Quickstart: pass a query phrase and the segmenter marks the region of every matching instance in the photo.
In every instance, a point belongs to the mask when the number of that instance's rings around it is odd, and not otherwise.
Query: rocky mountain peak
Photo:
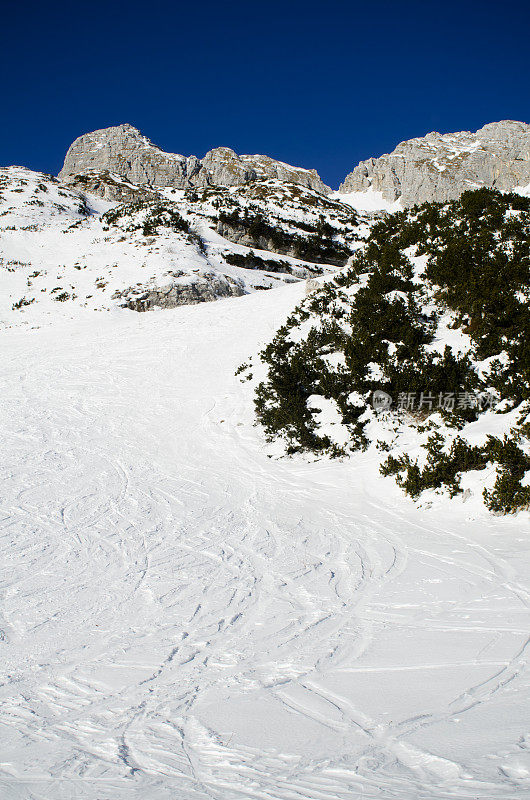
[[[323,183],[315,170],[294,167],[266,156],[239,155],[229,147],[220,147],[210,150],[202,159],[166,152],[155,145],[136,128],[129,124],[122,124],[82,135],[74,141],[67,153],[59,178],[64,182],[73,183],[79,175],[102,173],[114,174],[133,184],[156,188],[169,187],[178,188],[239,185],[258,178],[273,178],[294,183],[325,193],[331,190]]]
[[[516,137],[521,134],[524,136],[530,135],[530,125],[520,121],[506,120],[498,122],[488,123],[478,130],[476,134],[478,138],[483,138],[502,141],[508,138]]]
[[[361,192],[380,192],[385,200],[394,201],[400,199],[404,207],[428,201],[443,202],[457,198],[466,190],[485,186],[505,190],[530,184],[530,126],[523,122],[506,120],[487,124],[475,132],[465,131],[447,134],[432,132],[422,137],[401,142],[392,153],[362,161],[347,177],[339,189],[340,193]]]
[[[210,183],[213,185],[221,185],[228,186],[239,185],[248,181],[256,179],[256,174],[253,169],[245,165],[241,159],[231,148],[222,146],[211,150],[207,153],[202,160],[202,165],[208,172],[210,176]]]

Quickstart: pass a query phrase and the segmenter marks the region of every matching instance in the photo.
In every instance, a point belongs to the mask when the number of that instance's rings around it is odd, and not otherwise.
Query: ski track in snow
[[[336,800],[340,799],[530,798],[529,649],[528,517],[466,519],[464,505],[444,502],[435,511],[418,510],[365,458],[342,463],[269,458],[252,420],[251,388],[234,377],[235,368],[269,339],[304,291],[293,287],[174,311],[83,317],[45,329],[3,333],[0,532],[3,571],[0,586],[0,796],[10,800],[114,800],[137,797],[146,800]]]

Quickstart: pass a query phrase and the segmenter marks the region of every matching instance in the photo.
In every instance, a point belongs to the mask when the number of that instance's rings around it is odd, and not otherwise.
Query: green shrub
[[[363,249],[355,255],[350,266],[304,300],[261,354],[269,372],[256,391],[256,414],[268,437],[283,436],[290,450],[334,451],[333,442],[318,433],[318,419],[306,400],[315,394],[335,401],[350,435],[350,450],[364,449],[369,442],[366,430],[372,394],[381,390],[395,399],[404,395],[428,391],[432,397],[469,397],[473,402],[458,404],[452,409],[434,407],[407,409],[407,422],[418,427],[434,411],[439,411],[447,426],[461,430],[483,412],[476,398],[494,388],[505,412],[530,399],[530,199],[486,189],[464,193],[460,199],[446,204],[431,203],[387,217],[375,224]],[[406,455],[390,454],[381,471],[394,476],[406,492],[415,498],[425,489],[442,489],[452,495],[459,493],[461,474],[495,464],[498,472],[494,488],[483,496],[492,511],[511,511],[528,504],[529,489],[521,484],[529,459],[517,443],[516,436],[529,437],[521,427],[501,444],[492,436],[485,447],[473,447],[458,435],[449,448],[443,435],[431,437],[426,444],[426,460],[423,466]],[[468,353],[447,346],[441,353],[438,342],[448,321],[468,337]],[[343,357],[339,367],[328,367],[326,356],[338,353]],[[296,330],[309,320],[311,325],[302,337]],[[263,231],[263,220],[253,220],[256,231]],[[421,264],[410,257],[426,257]],[[357,402],[349,402],[353,392]]]

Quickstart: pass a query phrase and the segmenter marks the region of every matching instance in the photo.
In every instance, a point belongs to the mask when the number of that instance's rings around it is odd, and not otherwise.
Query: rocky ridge
[[[238,155],[228,147],[219,147],[209,151],[201,160],[193,155],[188,157],[163,151],[131,125],[124,124],[84,134],[74,141],[67,152],[63,167],[59,175],[60,180],[69,184],[75,183],[79,175],[93,175],[99,173],[110,173],[132,184],[154,188],[171,187],[181,189],[196,187],[240,185],[256,179],[272,178],[297,184],[327,194],[330,190],[321,180],[316,171],[292,166],[263,155]],[[108,196],[110,191],[108,186],[106,190]]]
[[[314,190],[276,180],[270,179],[262,181],[257,180],[237,187],[213,187],[197,192],[193,190],[187,192],[185,198],[191,210],[230,242],[247,247],[287,256],[315,264],[344,266],[351,254],[358,248],[360,239],[369,230],[366,222],[356,214],[352,208],[336,199],[331,199]]]
[[[464,191],[483,187],[494,188],[503,191],[530,184],[530,124],[509,120],[487,124],[476,132],[461,132],[449,134],[432,133],[400,143],[392,153],[361,161],[347,177],[339,189],[339,193],[364,192],[380,192],[386,201],[400,200],[404,208],[425,202],[444,202],[458,198]]]
[[[429,199],[457,197],[467,188],[490,183],[505,190],[528,185],[521,193],[530,193],[530,126],[520,122],[493,123],[475,133],[435,134],[400,144],[394,153],[364,162],[350,174],[339,192],[330,193],[314,171],[295,168],[264,155],[238,155],[230,148],[215,148],[201,160],[163,152],[129,124],[93,132],[73,142],[59,179],[15,167],[0,170],[0,262],[5,290],[0,309],[8,318],[34,315],[38,307],[55,316],[59,305],[66,310],[72,302],[90,311],[122,306],[140,311],[156,306],[165,308],[230,296],[326,274],[345,265],[368,237],[371,227],[391,211]]]

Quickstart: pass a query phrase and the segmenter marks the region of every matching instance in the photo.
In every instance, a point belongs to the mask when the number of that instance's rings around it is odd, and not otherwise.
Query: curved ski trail
[[[295,303],[301,286],[170,312],[102,317],[96,333],[84,318],[38,331],[5,331],[9,356],[3,373],[1,434],[5,456],[1,470],[0,531],[3,571],[0,586],[0,787],[8,800],[95,800],[140,797],[150,800],[304,800],[486,798],[508,800],[530,797],[527,652],[529,613],[527,518],[468,520],[463,505],[441,505],[442,513],[418,511],[384,480],[371,460],[305,462],[268,457],[252,418],[251,390],[234,376],[234,369],[268,340]]]

